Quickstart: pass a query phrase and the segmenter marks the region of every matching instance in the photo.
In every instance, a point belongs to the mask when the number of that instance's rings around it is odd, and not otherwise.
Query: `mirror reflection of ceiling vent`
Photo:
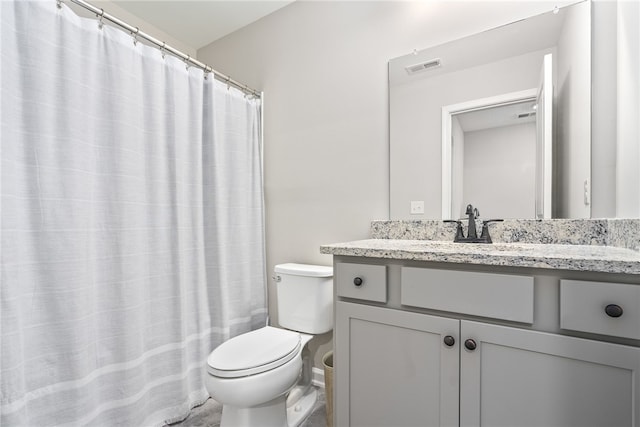
[[[441,62],[440,58],[436,58],[427,61],[412,65],[404,67],[408,74],[413,74],[417,72],[424,71],[440,67],[441,66]]]

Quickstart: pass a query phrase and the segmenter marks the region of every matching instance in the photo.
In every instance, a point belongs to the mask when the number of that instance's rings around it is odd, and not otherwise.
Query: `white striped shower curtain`
[[[227,338],[263,325],[266,319],[263,196],[260,139],[260,100],[249,98],[178,59],[134,41],[128,33],[76,15],[64,5],[59,9],[55,0],[1,0],[0,4],[1,52],[1,164],[0,425],[5,426],[150,426],[185,417],[190,407],[208,398],[203,383],[208,352]]]

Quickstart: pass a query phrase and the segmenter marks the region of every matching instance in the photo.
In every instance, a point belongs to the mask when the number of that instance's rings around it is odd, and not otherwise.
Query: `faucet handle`
[[[483,225],[488,224],[494,222],[502,222],[505,220],[503,219],[487,219],[489,220],[484,220],[482,221]]]
[[[492,241],[489,233],[489,229],[488,225],[491,223],[496,222],[500,222],[505,221],[502,219],[491,219],[482,221],[483,225],[480,238],[484,240],[487,243],[492,243]]]
[[[456,235],[454,239],[454,242],[458,242],[460,239],[464,239],[465,238],[463,230],[463,226],[461,220],[444,220],[445,223],[455,223],[457,224],[456,231]]]

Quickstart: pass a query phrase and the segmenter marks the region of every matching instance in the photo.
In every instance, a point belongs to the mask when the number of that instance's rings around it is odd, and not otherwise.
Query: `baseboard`
[[[312,385],[325,389],[324,373],[324,370],[313,366],[312,371]]]

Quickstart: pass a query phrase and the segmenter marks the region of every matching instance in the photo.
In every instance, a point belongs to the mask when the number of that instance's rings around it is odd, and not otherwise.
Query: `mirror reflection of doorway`
[[[484,218],[531,218],[535,210],[536,185],[536,99],[504,105],[499,105],[472,111],[463,111],[452,116],[452,212],[454,217],[463,217],[466,204],[471,203],[481,208],[481,213]]]
[[[463,218],[467,204],[472,204],[480,209],[484,218],[552,218],[553,150],[553,88],[552,55],[546,54],[543,61],[538,88],[519,91],[442,107],[442,219]]]

